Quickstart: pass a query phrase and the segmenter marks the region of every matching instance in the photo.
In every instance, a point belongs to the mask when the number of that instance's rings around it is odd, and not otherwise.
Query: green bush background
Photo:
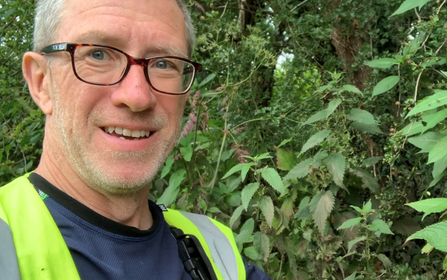
[[[447,16],[446,1],[414,0],[349,0],[188,1],[197,32],[197,42],[193,58],[205,66],[193,88],[184,118],[185,132],[152,187],[151,199],[172,207],[209,215],[232,227],[240,250],[248,260],[262,268],[275,279],[444,279],[444,252],[438,245],[419,240],[404,241],[412,234],[443,219],[440,210],[422,220],[422,214],[405,205],[422,199],[444,197],[447,190],[444,176],[447,165],[445,113]],[[0,120],[0,186],[36,167],[42,150],[44,117],[32,102],[21,74],[21,55],[32,48],[33,1],[0,1]]]

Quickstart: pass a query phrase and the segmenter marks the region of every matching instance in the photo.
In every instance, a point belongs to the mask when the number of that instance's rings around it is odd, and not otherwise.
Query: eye
[[[168,67],[168,63],[165,61],[158,61],[155,63],[155,67],[161,69],[167,69]]]
[[[96,49],[98,50],[93,50],[90,55],[93,59],[99,60],[103,60],[108,58],[108,57],[107,53],[103,50]]]

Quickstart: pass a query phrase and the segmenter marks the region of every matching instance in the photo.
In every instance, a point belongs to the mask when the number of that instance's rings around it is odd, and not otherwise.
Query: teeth
[[[104,131],[110,133],[108,134],[112,134],[114,132],[119,135],[136,138],[145,137],[149,137],[150,135],[150,131],[140,130],[132,130],[119,127],[106,127],[105,126]],[[120,137],[120,139],[125,139],[124,137]],[[133,140],[137,140],[139,139],[135,139]]]

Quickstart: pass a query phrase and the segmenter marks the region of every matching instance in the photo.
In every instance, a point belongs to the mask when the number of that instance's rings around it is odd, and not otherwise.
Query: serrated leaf
[[[284,178],[284,180],[295,179],[303,178],[308,175],[311,169],[312,163],[313,163],[313,159],[308,159],[303,161],[298,164],[293,168],[288,173]]]
[[[434,90],[434,94],[426,98],[425,98],[420,102],[409,112],[405,118],[407,118],[418,113],[434,109],[447,104],[447,90]]]
[[[310,207],[309,202],[310,202],[310,198],[308,195],[301,200],[298,208],[298,212],[295,215],[295,217],[299,220],[307,219],[311,217]]]
[[[376,124],[376,122],[372,114],[369,112],[368,111],[356,108],[352,108],[354,109],[351,109],[350,114],[347,115],[347,119],[351,120],[352,121],[361,123],[366,124]]]
[[[443,138],[441,134],[436,132],[429,132],[421,135],[409,138],[408,141],[409,142],[420,149],[422,150],[418,153],[426,153],[430,152],[437,143]]]
[[[335,184],[343,188],[344,188],[343,182],[344,174],[346,166],[346,159],[342,154],[338,153],[334,154],[332,154],[327,157],[324,161],[327,167],[329,172],[332,176],[333,180]]]
[[[329,130],[322,130],[311,136],[303,146],[301,152],[300,151],[301,154],[305,152],[311,148],[321,143],[322,142],[330,135],[331,131]]]
[[[379,125],[373,124],[366,124],[358,122],[353,122],[352,125],[354,128],[363,132],[365,132],[373,134],[381,134],[382,132],[378,126]]]
[[[358,218],[354,218],[346,220],[343,224],[338,227],[337,230],[346,229],[351,228],[359,224],[360,224],[362,218],[360,217],[356,217]]]
[[[403,134],[410,136],[420,133],[422,133],[432,128],[442,121],[447,118],[447,109],[445,109],[440,111],[432,110],[424,112],[421,117],[422,121],[414,122],[411,123],[401,130]]]
[[[424,217],[423,215],[422,220],[428,215],[432,213],[439,213],[445,211],[447,208],[447,198],[431,198],[419,201],[405,204],[420,212],[424,212]]]
[[[328,218],[333,208],[335,202],[333,193],[329,190],[324,193],[319,200],[316,205],[315,210],[313,216],[314,220],[317,225],[321,235],[323,235],[325,230],[327,218]]]
[[[348,242],[348,253],[352,248],[352,247],[358,243],[367,239],[365,236],[361,236],[359,237],[358,237]]]
[[[277,148],[279,148],[292,141],[293,138],[288,138],[290,139],[286,139],[281,142],[278,146]]]
[[[271,227],[273,222],[274,212],[274,206],[271,197],[267,196],[260,197],[259,204],[261,211],[265,218],[268,225]]]
[[[266,181],[277,191],[282,194],[284,194],[286,189],[285,188],[282,180],[280,176],[276,170],[272,168],[266,168],[261,174],[262,178]]]
[[[330,116],[337,108],[342,102],[342,100],[338,98],[336,99],[331,100],[326,109],[327,116],[326,117],[326,118]]]
[[[254,194],[258,189],[260,185],[258,182],[254,182],[256,183],[251,183],[245,186],[242,191],[241,194],[241,196],[242,204],[245,210],[247,210],[249,203],[251,200]]]
[[[369,229],[372,231],[377,231],[385,234],[389,234],[394,235],[391,231],[390,228],[387,223],[386,224],[383,220],[377,219],[376,219],[369,225]]]
[[[240,246],[245,243],[252,241],[250,240],[252,236],[254,228],[254,222],[253,218],[248,219],[241,228],[239,233],[235,238],[236,243]]]
[[[384,158],[382,157],[370,157],[372,158],[368,158],[363,161],[362,164],[363,165],[367,167],[370,167],[376,164]]]
[[[378,254],[377,256],[378,258],[382,263],[386,269],[391,269],[393,266],[391,262],[387,256],[383,254]]]
[[[443,138],[430,150],[429,155],[428,163],[430,163],[435,162],[441,159],[446,156],[447,156],[447,149],[445,148],[447,144],[447,136]]]
[[[377,193],[379,189],[379,186],[377,180],[369,173],[360,169],[352,169],[353,173],[360,178],[361,178],[363,185],[361,187],[370,189],[372,193]]]
[[[268,258],[270,254],[270,242],[269,238],[266,234],[259,232],[258,231],[255,235],[253,243],[253,244],[259,253],[260,252],[262,258],[264,262],[267,262]]]
[[[232,228],[234,224],[241,215],[243,210],[244,210],[244,209],[243,205],[241,205],[237,207],[233,213],[233,214],[230,219],[230,228]]]
[[[383,93],[391,89],[395,86],[396,86],[400,79],[400,77],[398,76],[390,76],[383,79],[374,87],[372,96],[375,96]]]
[[[333,85],[329,84],[330,85],[326,85],[322,86],[315,91],[315,93],[318,93],[326,91],[324,90],[332,89]]]
[[[406,242],[415,239],[423,239],[430,243],[433,247],[443,252],[447,252],[447,222],[441,222],[429,226],[419,231],[407,238]]]
[[[293,152],[280,148],[276,148],[277,168],[281,170],[288,171],[289,171],[294,167],[295,163],[295,157]]]
[[[177,196],[179,192],[179,187],[181,183],[184,179],[185,178],[186,170],[182,169],[177,171],[171,175],[169,180],[169,184],[165,191],[163,193],[161,197],[157,200],[157,204],[163,204],[167,206],[171,205],[173,203]]]
[[[395,59],[389,58],[380,58],[382,59],[378,59],[370,61],[366,61],[364,64],[370,67],[375,68],[379,68],[383,69],[388,68],[399,63],[400,62]]]
[[[352,85],[344,85],[342,86],[342,90],[344,90],[350,92],[357,93],[361,95],[363,95],[363,93],[356,87]]]
[[[360,213],[365,214],[369,214],[372,210],[372,204],[371,200],[372,199],[368,200],[369,201],[365,203],[362,209],[362,212]]]
[[[242,170],[248,166],[249,169],[252,165],[253,167],[253,163],[241,163],[243,164],[238,164],[234,166],[221,178],[224,179],[228,177],[237,172]]]
[[[417,7],[421,8],[423,6],[431,0],[405,0],[399,7],[391,16],[401,14],[407,11]]]

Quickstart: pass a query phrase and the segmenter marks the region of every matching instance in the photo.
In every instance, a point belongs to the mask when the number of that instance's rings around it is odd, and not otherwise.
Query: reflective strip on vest
[[[186,233],[194,235],[198,238],[205,252],[210,259],[218,279],[233,280],[238,280],[246,279],[246,275],[245,266],[239,253],[231,230],[227,227],[216,221],[212,220],[206,216],[169,209],[163,213],[168,224],[180,228]]]
[[[0,218],[0,241],[1,239],[0,246],[0,274],[4,279],[13,280],[21,280],[18,266],[17,257],[13,241],[12,234],[11,230],[7,223]]]

